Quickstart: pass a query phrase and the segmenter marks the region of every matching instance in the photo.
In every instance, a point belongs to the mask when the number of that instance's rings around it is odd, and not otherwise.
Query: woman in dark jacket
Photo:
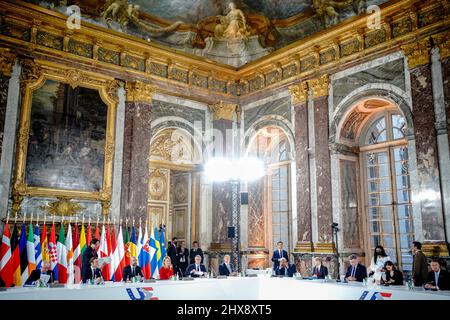
[[[385,279],[387,280],[383,280],[384,285],[385,284],[394,285],[403,285],[403,275],[395,266],[391,261],[387,261],[384,265],[384,269],[386,270],[385,275]]]

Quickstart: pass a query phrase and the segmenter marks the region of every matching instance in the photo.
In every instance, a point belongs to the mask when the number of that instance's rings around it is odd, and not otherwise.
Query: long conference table
[[[361,283],[352,284],[332,282],[326,282],[322,280],[303,280],[291,278],[272,278],[260,276],[256,277],[231,277],[224,279],[211,278],[205,279],[195,279],[191,281],[175,281],[169,280],[146,283],[118,283],[108,282],[103,285],[68,285],[58,288],[39,288],[29,287],[11,288],[0,292],[0,300],[115,300],[251,300],[370,300],[450,300],[450,291],[430,291],[419,288],[408,290],[407,286],[389,287],[382,286],[368,288]]]

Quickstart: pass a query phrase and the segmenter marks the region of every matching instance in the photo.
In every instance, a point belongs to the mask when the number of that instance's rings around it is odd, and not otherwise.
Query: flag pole
[[[24,213],[23,222],[24,223],[25,223],[26,217],[26,213]]]
[[[44,218],[43,223],[45,226],[46,222],[46,213],[44,213]]]
[[[33,212],[31,212],[30,223],[31,224],[32,224],[33,218]]]
[[[17,214],[15,214],[14,223],[15,225],[17,222]]]
[[[9,212],[7,213],[6,224],[8,224],[10,215]]]

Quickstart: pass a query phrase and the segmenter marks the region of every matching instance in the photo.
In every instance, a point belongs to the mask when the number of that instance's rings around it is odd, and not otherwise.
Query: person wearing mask
[[[90,261],[90,267],[85,271],[83,279],[82,278],[83,283],[87,283],[91,281],[92,280],[94,280],[94,283],[102,283],[104,282],[100,268],[98,266],[98,258],[96,257],[92,257]]]
[[[277,244],[277,248],[273,253],[272,259],[271,259],[273,263],[273,270],[276,270],[279,266],[282,258],[285,258],[288,262],[289,260],[288,255],[286,251],[284,250],[283,249],[283,242],[281,241],[280,240]]]
[[[385,271],[384,269],[384,265],[387,261],[391,261],[391,259],[386,253],[384,249],[381,245],[377,245],[374,250],[374,252],[369,269],[369,276],[373,276],[376,282],[380,284],[382,276]]]
[[[169,256],[173,265],[174,270],[176,273],[178,269],[177,266],[177,238],[175,237],[173,237],[171,242],[169,242],[169,245],[167,249],[167,256]]]
[[[279,266],[276,270],[276,275],[278,276],[293,277],[296,272],[296,266],[293,264],[289,264],[286,258],[282,257],[284,258],[281,258]]]
[[[325,279],[328,274],[328,268],[322,264],[322,260],[320,257],[316,257],[314,260],[315,265],[313,269],[312,276],[313,277],[319,279]]]
[[[198,241],[194,241],[193,244],[193,246],[190,251],[190,264],[194,264],[196,255],[200,255],[201,257],[201,263],[203,263],[204,259],[203,252],[201,248],[199,246]]]
[[[130,265],[124,267],[123,272],[123,281],[130,282],[132,282],[134,277],[139,277],[143,278],[144,276],[141,269],[137,264],[137,259],[133,255],[130,259]]]
[[[424,287],[425,289],[434,290],[450,290],[450,274],[445,270],[441,269],[441,261],[438,259],[433,259],[430,265],[432,270],[428,273],[427,282]]]
[[[224,276],[236,276],[237,274],[237,272],[235,272],[233,264],[230,263],[230,257],[229,255],[225,255],[223,259],[223,263],[219,265],[219,275]]]
[[[355,281],[359,282],[363,282],[364,279],[367,278],[367,270],[365,266],[359,263],[358,258],[356,255],[352,255],[349,257],[350,265],[347,272],[345,276],[346,281],[348,282]]]
[[[423,253],[421,249],[423,245],[419,242],[413,242],[411,251],[413,255],[413,259],[412,278],[415,286],[421,286],[427,281],[428,273],[428,265],[426,256]]]
[[[100,245],[100,241],[96,238],[93,238],[90,242],[89,246],[86,249],[83,254],[82,259],[82,268],[81,275],[82,279],[85,279],[86,277],[85,273],[91,266],[90,262],[93,257],[98,258],[97,251]]]
[[[162,267],[159,270],[159,274],[160,280],[166,280],[171,279],[174,274],[174,269],[171,262],[171,258],[168,256],[164,257],[164,258]]]
[[[382,278],[382,283],[388,285],[403,285],[403,280],[404,280],[402,272],[399,271],[395,266],[392,261],[386,261],[384,265],[385,272],[385,276],[383,280]]]
[[[50,277],[47,283],[52,283],[56,281],[57,283],[57,279],[55,279],[54,273],[51,269],[51,265],[49,261],[43,261],[42,264],[41,269],[37,269],[33,270],[28,278],[25,283],[25,285],[31,285],[40,279],[41,275],[41,274],[45,274],[50,276]]]
[[[188,250],[185,246],[185,242],[181,241],[180,245],[181,246],[177,248],[177,259],[178,273],[180,277],[183,277],[184,273],[188,266],[189,255],[189,251]]]
[[[189,265],[185,273],[186,276],[195,277],[201,277],[206,276],[207,272],[207,271],[204,265],[202,264],[201,263],[201,257],[200,255],[196,255],[194,259],[194,264]]]

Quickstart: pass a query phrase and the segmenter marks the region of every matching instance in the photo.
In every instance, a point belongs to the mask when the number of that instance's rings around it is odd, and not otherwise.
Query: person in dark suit
[[[195,257],[198,255],[202,256],[201,257],[201,263],[203,263],[204,259],[203,251],[202,250],[199,246],[198,241],[194,241],[193,244],[193,246],[190,251],[190,259],[189,263],[192,264],[196,263],[195,262]]]
[[[96,238],[93,238],[90,242],[90,244],[86,249],[83,254],[82,259],[82,266],[81,275],[82,279],[85,279],[85,272],[91,267],[90,262],[93,257],[98,258],[97,251],[100,245],[100,241]]]
[[[358,262],[358,257],[355,255],[351,255],[349,258],[350,262],[350,265],[347,272],[345,276],[345,278],[348,282],[352,281],[363,282],[364,279],[367,278],[367,271],[366,267]]]
[[[312,277],[320,279],[325,279],[328,274],[328,269],[326,266],[322,265],[322,260],[320,257],[316,257],[314,260],[315,265],[312,272]]]
[[[133,278],[139,276],[143,279],[144,276],[141,269],[137,264],[137,259],[133,255],[130,259],[130,265],[124,267],[123,272],[123,281],[130,282],[132,282]]]
[[[419,242],[414,241],[412,246],[413,262],[412,279],[413,277],[414,286],[421,286],[427,281],[428,273],[428,263],[426,257],[421,250],[422,246],[423,245]]]
[[[385,280],[382,279],[382,282],[387,285],[403,285],[403,279],[404,281],[403,275],[395,266],[392,261],[386,261],[384,265],[385,273]]]
[[[177,259],[178,273],[180,277],[183,277],[184,273],[188,266],[189,255],[189,251],[188,250],[185,246],[185,242],[181,241],[180,245],[181,246],[177,248]]]
[[[186,268],[185,276],[196,277],[201,277],[206,276],[207,271],[204,265],[202,264],[201,263],[201,257],[200,255],[196,255],[194,259],[194,264],[189,265],[187,269]]]
[[[172,264],[175,274],[178,270],[177,265],[177,238],[175,237],[173,237],[171,243],[170,241],[167,250],[167,257],[168,255],[171,259]]]
[[[225,255],[223,259],[223,263],[219,265],[219,275],[226,276],[233,276],[237,275],[237,272],[235,272],[233,264],[230,263],[230,257],[229,255]]]
[[[90,267],[86,270],[85,271],[82,281],[83,283],[87,283],[91,280],[97,281],[104,282],[100,268],[98,266],[98,258],[96,257],[92,257],[90,261]]]
[[[51,270],[51,266],[49,261],[44,261],[43,260],[41,269],[37,269],[33,270],[28,278],[25,283],[25,285],[32,285],[36,280],[37,282],[40,278],[41,274],[46,274],[50,276],[50,280],[46,283],[53,283],[55,280],[54,272]]]
[[[293,277],[296,272],[296,266],[293,264],[289,264],[287,260],[283,257],[284,258],[281,258],[279,266],[275,271],[277,276]]]
[[[424,287],[425,289],[436,290],[450,290],[450,276],[449,272],[441,268],[441,261],[438,259],[433,259],[431,263],[431,270],[428,274],[427,282]]]
[[[281,259],[281,258],[285,258],[288,262],[289,260],[288,255],[286,251],[284,250],[283,249],[283,242],[281,241],[280,240],[277,244],[277,251],[276,249],[273,253],[272,259],[271,259],[273,262],[273,270],[276,270],[279,266]]]

